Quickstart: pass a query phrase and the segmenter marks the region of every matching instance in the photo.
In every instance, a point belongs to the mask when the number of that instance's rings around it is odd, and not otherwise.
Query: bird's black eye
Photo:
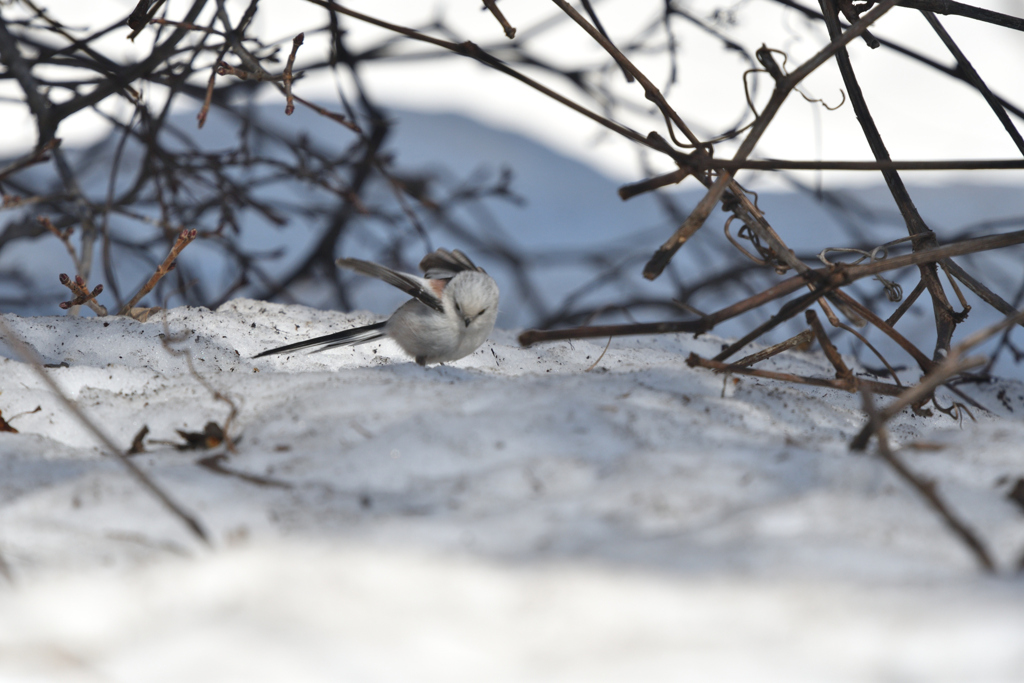
[[[457,313],[461,314],[461,307],[459,303],[457,302],[455,302],[455,309]]]
[[[477,317],[481,316],[482,315],[487,311],[486,307],[484,308],[482,308],[477,315]]]

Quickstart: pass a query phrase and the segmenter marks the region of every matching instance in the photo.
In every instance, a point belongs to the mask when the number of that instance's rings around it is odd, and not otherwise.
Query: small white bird
[[[424,277],[398,272],[371,262],[355,259],[337,259],[337,265],[377,278],[406,292],[415,298],[404,304],[386,321],[302,341],[259,353],[254,358],[315,346],[323,347],[317,351],[340,346],[353,346],[389,337],[420,365],[442,363],[463,358],[477,349],[493,329],[498,311],[499,291],[496,282],[459,250],[439,249],[424,257],[419,265]]]

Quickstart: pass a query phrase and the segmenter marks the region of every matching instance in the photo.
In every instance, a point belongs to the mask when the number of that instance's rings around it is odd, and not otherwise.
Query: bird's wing
[[[467,271],[485,272],[476,266],[464,253],[457,249],[450,251],[440,248],[422,258],[419,267],[424,273],[426,278],[432,280],[449,280],[460,272]]]
[[[377,278],[405,292],[429,307],[439,312],[445,312],[440,298],[440,291],[444,286],[437,287],[429,280],[412,275],[395,271],[375,263],[357,259],[343,259],[337,259],[336,264],[340,267],[351,269],[362,274]]]

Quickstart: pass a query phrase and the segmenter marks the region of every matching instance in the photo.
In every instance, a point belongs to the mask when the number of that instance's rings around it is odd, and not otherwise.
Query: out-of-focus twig
[[[184,523],[195,536],[207,546],[211,543],[201,522],[176,502],[127,456],[113,441],[76,403],[66,396],[59,386],[46,371],[38,354],[14,332],[14,331],[0,315],[0,331],[13,349],[35,372],[65,407],[78,419],[80,423],[102,443],[109,454],[119,461],[133,478],[158,499],[165,508]]]
[[[158,10],[164,4],[165,0],[145,0],[140,0],[127,19],[126,23],[132,30],[128,37],[132,42],[147,25]]]
[[[691,174],[692,170],[688,167],[678,169],[674,171],[638,182],[619,187],[618,193],[621,199],[625,201],[641,194],[648,192],[670,185],[679,183]]]
[[[73,232],[73,227],[69,227],[64,230],[59,230],[47,216],[39,216],[37,219],[40,224],[61,241],[69,255],[76,270],[76,273],[80,273],[80,261],[76,250],[70,239]]]
[[[0,552],[0,574],[6,579],[8,583],[13,584],[14,582],[14,577],[11,571],[10,566],[2,552]]]
[[[61,138],[52,138],[42,146],[0,168],[0,180],[29,166],[48,160],[50,151],[59,146],[61,142]]]
[[[211,27],[200,26],[190,22],[179,22],[160,18],[150,19],[150,23],[155,24],[175,27],[191,31],[198,31],[223,36],[224,33]]]
[[[219,437],[228,452],[235,452],[235,440],[231,435],[233,423],[238,414],[238,407],[234,400],[214,387],[208,380],[199,373],[195,366],[191,349],[186,347],[180,349],[174,348],[173,343],[189,339],[187,335],[172,335],[166,314],[162,318],[164,334],[161,340],[165,350],[177,357],[184,357],[190,373],[210,394],[214,399],[223,403],[230,409],[222,427],[215,424],[213,426],[219,430]]]
[[[995,573],[996,566],[983,543],[966,524],[959,519],[939,495],[935,482],[921,478],[906,466],[889,447],[887,431],[874,407],[871,392],[867,387],[862,387],[863,404],[871,430],[877,436],[878,453],[904,481],[911,485],[971,552],[985,573]]]
[[[217,74],[221,76],[233,76],[242,80],[249,80],[261,82],[285,81],[285,74],[272,74],[260,71],[252,71],[233,66],[225,62],[220,62],[216,68]]]
[[[248,483],[263,487],[269,487],[285,489],[291,489],[292,485],[287,482],[242,471],[226,465],[227,457],[223,452],[197,459],[196,464],[218,474],[237,478]]]

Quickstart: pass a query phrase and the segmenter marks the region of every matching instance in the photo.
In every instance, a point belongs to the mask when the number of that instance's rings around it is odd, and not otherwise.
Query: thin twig
[[[764,370],[739,366],[701,357],[695,353],[691,353],[686,362],[689,367],[703,367],[720,373],[745,375],[799,384],[831,388],[855,394],[860,386],[866,386],[874,393],[896,396],[900,391],[900,386],[854,377],[846,379],[829,379],[806,377],[789,373]]]
[[[57,228],[47,216],[38,216],[37,221],[52,234],[61,241],[69,255],[75,268],[77,274],[81,274],[81,263],[74,245],[71,243],[70,238],[73,233],[73,226],[69,226],[67,229],[62,231]]]
[[[890,326],[894,326],[925,290],[925,284],[919,280],[916,286],[900,305],[886,321]]]
[[[921,9],[923,15],[940,39],[957,61],[959,70],[964,76],[982,95],[1021,153],[1024,154],[1024,139],[1016,128],[1002,105],[986,84],[962,51],[942,25],[933,12]]]
[[[866,322],[872,325],[895,342],[909,354],[923,371],[927,373],[936,363],[926,355],[893,327],[889,325],[871,310],[850,296],[845,292],[839,291],[836,296],[843,300],[845,305],[864,318]]]
[[[590,0],[581,0],[581,4],[593,23],[595,27],[610,44],[611,39],[608,33],[604,27],[592,5]],[[620,65],[627,83],[631,83],[635,80],[631,73]]]
[[[648,141],[646,137],[629,128],[576,103],[533,79],[513,69],[503,62],[483,50],[477,45],[469,41],[458,43],[437,38],[351,10],[330,0],[307,0],[309,2],[333,11],[416,40],[431,44],[478,61],[496,70],[506,74],[524,83],[552,99],[631,140],[652,148],[661,150]]]
[[[925,55],[905,47],[897,43],[880,38],[880,44],[899,54],[915,61],[937,72],[942,73],[952,78],[966,82],[968,81],[958,70],[941,63]],[[900,6],[933,11],[940,14],[953,14],[959,12],[948,12],[938,8],[939,5],[950,6],[957,5],[981,12],[989,11],[947,0],[900,0]],[[824,21],[824,15],[795,0],[773,0],[777,3],[793,10],[814,21]],[[1024,117],[1024,111],[1014,105],[1003,98],[999,98],[1000,104],[1012,113],[1019,117]],[[1013,17],[1005,17],[1017,23],[1018,30],[1024,30],[1024,19]],[[986,22],[987,19],[972,16]]]
[[[898,475],[918,492],[943,521],[968,548],[986,573],[995,573],[996,569],[995,564],[981,540],[953,512],[939,495],[935,482],[921,478],[908,468],[892,451],[889,446],[887,432],[884,425],[884,420],[879,420],[879,416],[874,407],[871,393],[865,386],[861,391],[864,409],[868,417],[868,423],[877,437],[878,455],[889,464]]]
[[[284,74],[271,74],[262,70],[258,71],[252,71],[233,66],[223,61],[217,65],[216,70],[217,75],[224,76],[233,76],[243,80],[250,80],[260,82],[269,82],[282,81],[286,78]]]
[[[877,161],[890,161],[891,157],[871,114],[853,68],[849,54],[845,47],[836,51],[835,60],[847,90],[854,113],[873,155]],[[899,173],[892,169],[882,170],[883,177],[906,225],[908,234],[916,238],[913,243],[913,250],[926,249],[937,245],[937,239],[918,211]],[[919,268],[921,279],[924,283],[931,298],[936,330],[935,356],[948,350],[957,322],[934,266],[922,264]],[[835,40],[842,32],[834,4],[829,0],[819,0],[830,39]]]
[[[223,36],[224,32],[215,29],[211,27],[204,27],[188,22],[179,22],[161,18],[153,18],[149,23],[153,24],[169,26],[175,27],[190,31],[196,31]]]
[[[589,372],[595,369],[603,358],[610,347],[612,341],[612,337],[609,337],[608,341],[605,346],[601,353],[595,361],[588,367],[583,372]]]
[[[516,33],[516,29],[510,25],[510,24],[497,6],[495,0],[483,0],[485,6],[495,17],[501,26],[507,38],[514,39]]]
[[[836,287],[830,283],[822,287],[812,288],[809,292],[787,302],[773,315],[766,321],[752,330],[742,337],[725,348],[715,356],[714,361],[723,362],[760,337],[812,306],[830,291],[834,291]]]
[[[714,170],[824,170],[869,171],[903,170],[912,171],[971,170],[1007,170],[1024,168],[1024,159],[976,159],[954,160],[893,160],[889,159],[872,161],[823,161],[776,159],[747,159],[743,160],[721,159],[703,160],[694,158],[691,165],[699,171]]]
[[[1010,343],[1010,337],[1013,327],[1007,327],[1002,333],[1000,341],[983,370],[982,373],[986,375],[990,374],[1002,348],[1009,347],[1013,353],[1017,353]],[[1024,281],[1022,281],[1014,299],[1018,307],[1024,299]],[[1019,352],[1016,356],[1017,361],[1022,360]]]
[[[108,313],[105,307],[101,306],[95,299],[103,290],[103,284],[98,284],[91,292],[82,277],[76,275],[74,279],[70,278],[67,274],[62,273],[59,277],[60,283],[69,288],[74,295],[72,300],[59,303],[60,308],[66,310],[70,309],[76,306],[87,305],[99,316],[106,316]]]
[[[236,452],[235,439],[231,437],[230,432],[238,413],[238,407],[234,400],[214,387],[210,382],[199,373],[195,366],[191,349],[187,347],[180,349],[173,348],[172,343],[184,340],[186,337],[172,335],[166,313],[162,319],[164,334],[161,340],[165,350],[177,357],[184,357],[190,373],[210,394],[216,400],[224,403],[229,407],[229,412],[221,429],[221,433],[226,450],[232,453]]]
[[[804,346],[808,346],[814,341],[814,334],[809,330],[805,330],[785,341],[779,343],[768,347],[738,360],[731,364],[731,367],[748,367],[767,359],[792,348]]]
[[[899,0],[900,6],[947,15],[957,15],[984,22],[1024,32],[1024,19],[983,8],[951,0]]]
[[[860,16],[859,9],[868,7],[869,5],[854,6],[852,0],[836,0],[836,5],[846,18],[851,24],[856,23]],[[871,49],[877,49],[880,45],[880,41],[867,31],[865,31],[862,36],[865,42]]]
[[[875,346],[868,341],[866,337],[859,332],[848,325],[838,321],[833,324],[838,327],[853,335],[873,353],[885,367],[896,384],[901,387],[903,386],[897,372]]]
[[[753,150],[790,93],[799,83],[828,59],[845,48],[846,44],[864,32],[866,28],[892,8],[897,0],[883,0],[840,36],[835,36],[830,44],[818,52],[790,74],[782,75],[776,81],[776,87],[767,103],[733,157],[737,161],[745,160]],[[714,183],[676,232],[656,251],[644,268],[644,278],[654,279],[660,275],[678,250],[704,223],[714,207],[718,204],[732,180],[733,173],[724,169]],[[758,50],[758,55],[767,66],[771,57],[767,49]],[[566,0],[553,0],[562,7]]]
[[[519,341],[524,347],[540,342],[580,338],[685,332],[700,334],[709,331],[720,323],[761,306],[768,302],[793,293],[807,284],[810,277],[816,278],[817,297],[824,296],[826,290],[844,286],[856,280],[899,268],[938,261],[949,257],[1001,248],[1008,245],[1024,243],[1024,230],[998,235],[976,238],[856,266],[837,265],[831,269],[810,270],[808,276],[800,275],[789,278],[758,294],[695,321],[668,321],[664,322],[572,328],[560,330],[527,330],[520,334]],[[871,322],[877,326],[885,325],[884,321],[872,314]],[[858,312],[871,312],[861,307]],[[857,304],[850,298],[846,303]]]
[[[933,394],[934,390],[954,376],[985,364],[987,359],[981,356],[963,358],[964,354],[973,347],[1009,328],[1024,322],[1024,310],[1016,314],[972,334],[951,349],[946,358],[934,368],[917,384],[900,394],[897,400],[886,406],[879,414],[879,418],[883,424],[908,406],[920,404]],[[861,431],[853,440],[850,446],[851,450],[864,450],[872,432],[868,424]]]
[[[689,176],[693,171],[689,168],[682,168],[671,172],[634,183],[628,184],[620,187],[618,191],[620,198],[624,201],[641,194],[655,190],[673,184],[677,184]]]
[[[216,80],[219,70],[219,65],[222,61],[227,51],[228,47],[225,45],[221,50],[218,55],[209,77],[203,103],[197,116],[198,126],[201,130],[205,124],[209,111],[212,102]]]
[[[292,94],[293,101],[296,101],[319,114],[332,120],[359,134],[363,133],[359,126],[342,115],[328,110],[305,99],[296,95]]]
[[[44,369],[42,360],[35,351],[14,332],[0,315],[0,331],[22,360],[29,365],[59,400],[79,421],[88,430],[104,445],[109,454],[115,457],[135,480],[156,497],[159,502],[172,514],[180,519],[200,541],[207,545],[211,545],[207,534],[199,520],[178,504],[129,458],[97,424],[73,401],[65,395],[59,386]]]
[[[0,169],[0,180],[29,166],[49,160],[49,152],[59,146],[61,142],[61,138],[52,138],[42,146],[23,156],[16,159]]]
[[[1015,306],[1005,300],[961,267],[951,259],[945,259],[942,263],[948,274],[954,277],[966,286],[983,301],[1004,315],[1013,315],[1016,311]]]
[[[163,277],[172,269],[176,259],[183,249],[197,237],[197,229],[184,229],[178,236],[168,255],[151,277],[131,300],[120,309],[118,315],[130,315],[131,311],[141,299],[153,289],[159,281]]]
[[[292,92],[292,86],[293,76],[292,71],[295,59],[298,49],[303,43],[304,37],[304,33],[299,33],[293,40],[293,45],[283,73],[283,78],[286,101],[285,115],[291,115],[294,110],[294,104]]]
[[[848,381],[853,378],[853,373],[843,360],[838,350],[828,337],[826,332],[820,322],[814,309],[808,309],[805,313],[805,318],[816,337],[826,357],[836,370],[836,375],[838,380]]]

